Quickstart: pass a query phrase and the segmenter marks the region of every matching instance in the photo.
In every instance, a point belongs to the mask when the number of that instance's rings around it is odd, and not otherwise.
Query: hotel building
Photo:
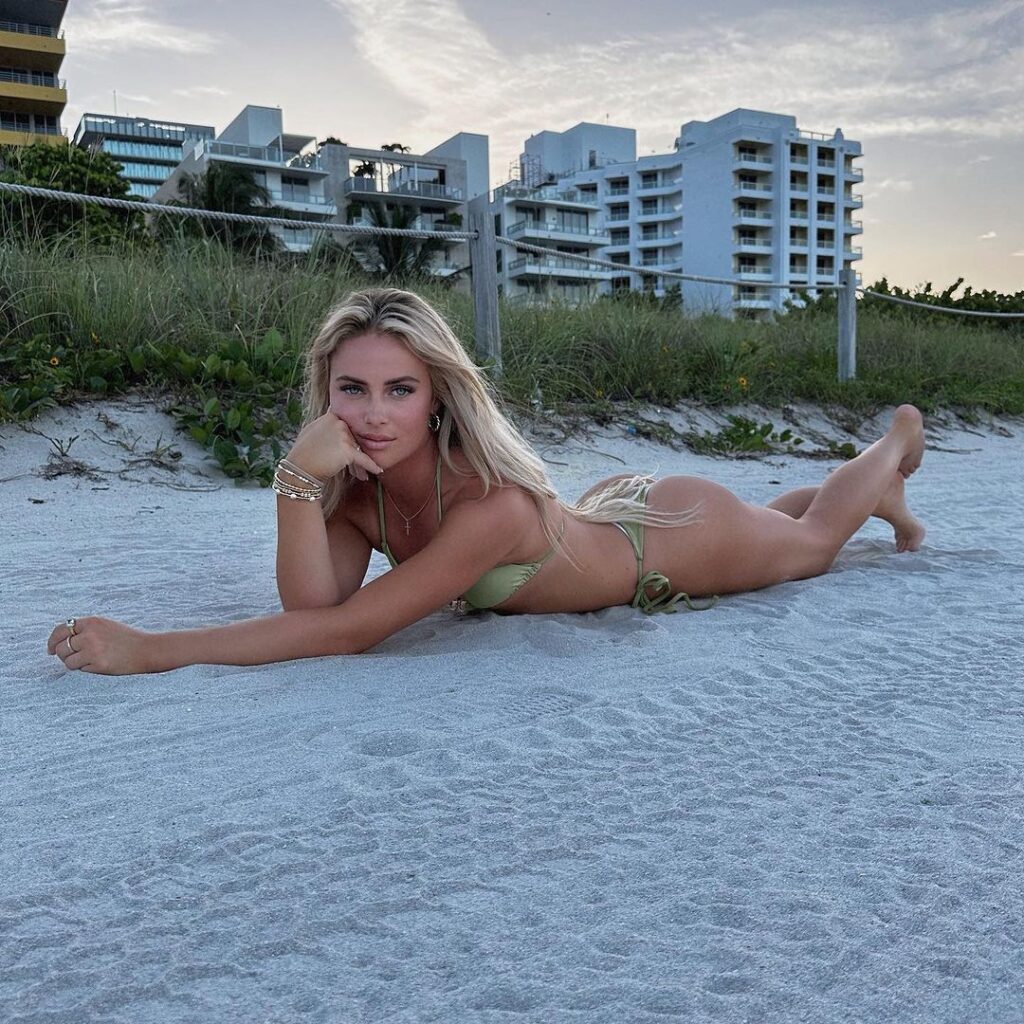
[[[129,194],[151,198],[181,161],[186,148],[191,150],[198,141],[214,139],[215,129],[211,126],[187,124],[103,114],[87,113],[82,116],[72,141],[76,146],[105,152],[122,165],[122,176],[129,182]]]
[[[65,54],[65,42],[60,27],[66,8],[66,0],[0,0],[0,145],[29,145],[40,142],[67,144],[61,125],[61,117],[67,102],[65,82],[57,76]]]
[[[574,223],[587,236],[567,245],[577,251],[591,250],[611,262],[741,281],[737,286],[675,281],[658,275],[590,270],[594,277],[586,282],[554,256],[525,270],[521,262],[506,251],[500,285],[507,297],[530,292],[578,299],[619,289],[652,289],[661,296],[672,283],[681,283],[684,309],[759,317],[781,309],[794,290],[838,283],[838,273],[862,257],[853,240],[863,229],[852,213],[863,205],[856,187],[864,178],[854,162],[862,148],[837,129],[831,136],[799,130],[792,116],[739,109],[710,121],[683,124],[672,153],[637,157],[634,130],[584,122],[562,133],[544,131],[527,139],[519,168],[519,180],[495,191],[495,211],[504,234],[515,237],[506,194],[515,193],[520,210],[526,210],[530,195],[574,195],[587,217]],[[791,289],[765,289],[767,282],[786,283]],[[554,208],[556,221],[570,207]],[[522,231],[536,232],[536,218]]]

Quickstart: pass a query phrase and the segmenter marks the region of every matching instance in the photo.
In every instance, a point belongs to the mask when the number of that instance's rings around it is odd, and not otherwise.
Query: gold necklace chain
[[[431,498],[429,492],[427,498],[418,510],[410,517],[406,517],[391,495],[382,486],[382,489],[387,497],[398,512],[405,522],[405,531],[408,537],[410,534],[410,523],[425,509]]]

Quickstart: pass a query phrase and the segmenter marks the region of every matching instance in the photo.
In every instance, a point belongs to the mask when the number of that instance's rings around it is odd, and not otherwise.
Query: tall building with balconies
[[[541,132],[527,140],[520,161],[519,179],[556,189],[574,189],[596,204],[597,226],[609,235],[599,254],[612,262],[742,281],[737,286],[681,282],[684,306],[692,311],[761,316],[780,309],[794,291],[837,282],[839,270],[861,258],[861,250],[851,243],[863,228],[851,215],[863,202],[853,187],[864,179],[854,160],[862,154],[860,144],[845,139],[839,129],[832,137],[798,130],[794,117],[739,109],[710,121],[684,124],[673,153],[636,157],[635,131],[619,127],[582,123],[563,133]],[[648,289],[661,296],[675,281],[670,278],[624,271],[612,274],[599,290]],[[769,281],[791,285],[791,289],[765,289]]]
[[[281,210],[287,219],[309,221],[309,227],[270,226],[270,230],[290,252],[309,251],[318,233],[315,225],[334,219],[337,207],[327,188],[329,173],[317,152],[315,137],[284,132],[281,109],[249,105],[245,107],[233,121],[215,138],[202,138],[185,146],[183,158],[153,195],[151,200],[160,203],[179,198],[179,185],[184,175],[201,175],[214,163],[225,163],[243,167],[250,171],[255,181],[267,190],[270,204]]]
[[[499,291],[505,298],[527,302],[546,302],[555,300],[578,305],[595,298],[612,277],[612,271],[569,258],[571,254],[599,257],[610,241],[609,229],[599,226],[599,205],[593,194],[581,189],[528,183],[516,179],[495,189],[492,202],[496,233],[532,245],[556,250],[566,256],[533,253],[502,246],[498,249]]]
[[[198,141],[215,139],[215,127],[86,112],[81,118],[73,139],[75,146],[106,152],[122,165],[122,176],[129,182],[129,194],[151,198],[183,159],[185,148],[192,149]]]
[[[61,117],[67,102],[65,82],[57,76],[65,54],[65,42],[60,27],[66,8],[66,0],[0,0],[0,145],[29,145],[39,142],[66,144],[66,137],[61,126]]]

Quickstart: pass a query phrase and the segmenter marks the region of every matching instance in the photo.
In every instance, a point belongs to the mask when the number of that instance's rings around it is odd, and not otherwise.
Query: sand
[[[271,491],[227,482],[166,416],[138,398],[49,412],[32,429],[0,428],[0,505],[4,526],[0,625],[0,1020],[14,1022],[645,1022],[684,1021],[1019,1022],[1024,1016],[1024,703],[1022,601],[1024,431],[1019,421],[937,427],[907,495],[930,531],[921,551],[897,555],[886,524],[870,521],[824,577],[725,599],[710,613],[647,617],[623,607],[586,615],[429,617],[365,655],[253,667],[198,666],[156,676],[105,677],[68,671],[44,650],[51,627],[69,615],[104,614],[146,629],[195,627],[275,612],[275,501]],[[564,444],[537,434],[557,485],[569,498],[622,467],[711,476],[753,502],[821,479],[838,461],[710,459],[638,439],[615,424]],[[803,435],[845,439],[837,425],[801,409]],[[64,460],[49,460],[50,440],[77,437]],[[703,416],[691,409],[668,417],[678,424]]]

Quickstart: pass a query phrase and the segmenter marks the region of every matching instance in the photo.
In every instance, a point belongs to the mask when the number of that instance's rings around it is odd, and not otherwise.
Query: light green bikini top
[[[554,552],[553,548],[538,561],[529,563],[500,565],[486,572],[462,597],[468,607],[475,610],[491,608],[507,600],[533,577]],[[383,489],[378,478],[377,483],[377,498],[382,551],[394,569],[398,564],[387,543],[386,533]],[[439,455],[435,477],[436,496],[439,524],[442,519],[441,481],[441,460]]]

